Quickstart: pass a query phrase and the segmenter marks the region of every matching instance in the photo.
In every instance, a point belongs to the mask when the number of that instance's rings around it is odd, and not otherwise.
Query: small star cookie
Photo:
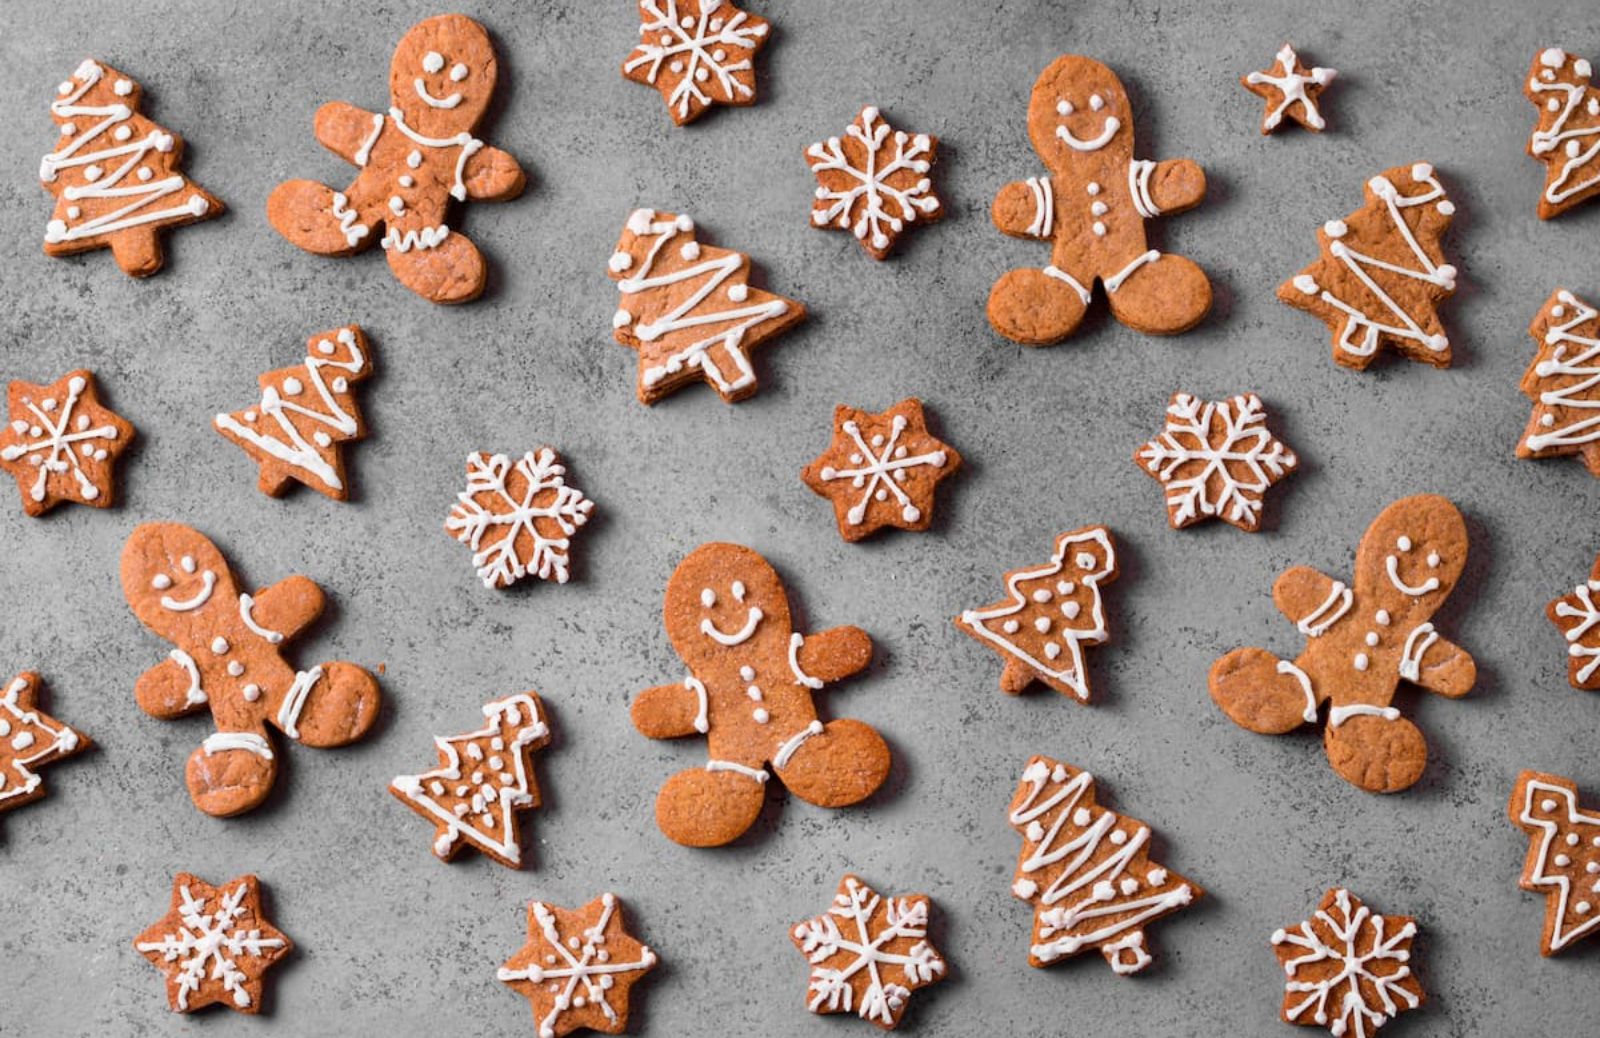
[[[1346,889],[1329,890],[1310,919],[1272,934],[1272,945],[1286,976],[1281,1015],[1286,1023],[1327,1027],[1333,1036],[1370,1036],[1401,1012],[1418,1008],[1425,999],[1421,985],[1409,966],[1411,947],[1418,928],[1412,917],[1375,914]]]
[[[262,891],[256,875],[245,875],[215,888],[189,872],[175,876],[169,913],[134,939],[134,947],[165,975],[169,1006],[174,1012],[189,1013],[213,1004],[222,1004],[246,1014],[259,1014],[265,971],[292,951],[292,941],[266,921],[262,907]]]
[[[886,259],[903,231],[918,220],[929,223],[944,215],[940,200],[933,192],[928,173],[936,159],[937,137],[893,130],[875,106],[865,107],[843,135],[809,145],[805,159],[819,182],[813,201],[812,224],[820,228],[849,230],[876,261]]]
[[[742,106],[755,103],[754,56],[769,39],[769,21],[744,11],[723,0],[639,0],[640,41],[624,62],[621,70],[626,79],[658,88],[674,122],[680,126],[694,120],[715,104]]]
[[[13,380],[8,388],[8,423],[0,429],[0,468],[16,477],[26,513],[36,517],[67,500],[100,508],[111,507],[115,498],[114,464],[134,439],[134,427],[99,401],[93,374],[80,368],[47,385]]]
[[[841,535],[848,541],[857,541],[886,526],[915,531],[927,530],[931,522],[934,493],[937,484],[960,468],[961,455],[927,431],[922,402],[911,397],[876,415],[840,404],[835,410],[833,439],[827,450],[801,472],[802,479],[814,492],[832,501]]]
[[[1276,56],[1274,64],[1265,71],[1251,72],[1241,77],[1241,84],[1248,90],[1264,99],[1267,105],[1262,122],[1262,135],[1268,135],[1281,126],[1285,117],[1314,132],[1319,132],[1327,126],[1319,108],[1318,100],[1322,92],[1337,76],[1335,69],[1320,67],[1306,68],[1292,46],[1286,43]]]
[[[1259,529],[1264,493],[1297,467],[1297,455],[1268,431],[1265,408],[1256,394],[1241,394],[1224,401],[1209,402],[1179,391],[1170,399],[1163,431],[1136,451],[1135,462],[1166,487],[1169,523],[1175,530],[1212,518],[1219,518],[1249,533]]]
[[[627,933],[621,904],[614,894],[605,893],[574,912],[538,901],[530,902],[528,914],[528,942],[497,971],[498,979],[529,999],[541,1038],[558,1038],[582,1027],[609,1034],[621,1034],[628,1028],[630,987],[658,964],[656,953]]]

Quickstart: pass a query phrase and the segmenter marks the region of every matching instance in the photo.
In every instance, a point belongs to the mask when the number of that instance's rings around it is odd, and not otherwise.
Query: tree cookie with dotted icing
[[[44,781],[37,769],[89,749],[93,743],[87,736],[43,712],[38,705],[41,678],[36,672],[22,672],[0,688],[0,814],[23,806],[45,795]]]
[[[40,516],[64,501],[108,509],[116,502],[115,464],[134,439],[134,426],[100,402],[93,374],[80,368],[51,384],[37,384],[16,380],[8,386],[8,421],[0,430],[0,469],[16,478],[26,514]]]
[[[1547,48],[1536,56],[1524,85],[1525,96],[1539,109],[1538,122],[1527,143],[1527,154],[1545,164],[1546,175],[1537,210],[1540,219],[1549,219],[1600,195],[1600,92],[1592,82],[1593,70],[1589,60],[1568,54],[1560,48]]]
[[[1577,784],[1564,777],[1530,770],[1521,772],[1507,805],[1511,821],[1528,835],[1529,843],[1519,887],[1545,896],[1545,916],[1540,953],[1550,957],[1580,940],[1600,935],[1600,808],[1582,809]]]
[[[1593,476],[1600,477],[1600,311],[1570,291],[1559,289],[1547,300],[1528,329],[1536,344],[1536,355],[1522,376],[1520,390],[1533,401],[1533,409],[1515,452],[1519,458],[1577,457]]]
[[[826,451],[802,470],[801,479],[816,493],[831,500],[841,536],[848,541],[859,540],[886,526],[924,532],[931,523],[935,487],[960,467],[961,454],[928,432],[921,400],[909,398],[877,415],[844,405],[835,407],[833,440]]]

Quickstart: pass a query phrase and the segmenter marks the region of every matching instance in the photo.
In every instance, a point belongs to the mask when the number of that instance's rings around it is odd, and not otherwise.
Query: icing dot
[[[1069,601],[1062,604],[1061,611],[1068,620],[1073,620],[1077,618],[1081,610],[1081,606],[1076,601]]]
[[[236,660],[228,663],[227,671],[230,676],[239,677],[244,671],[244,665]]]
[[[742,283],[730,285],[727,291],[729,299],[735,302],[742,302],[746,300],[748,295],[748,286]]]
[[[1348,227],[1343,221],[1334,219],[1324,223],[1323,230],[1328,236],[1334,238],[1342,238],[1348,231]]]
[[[1086,192],[1091,196],[1095,196],[1099,194],[1101,190],[1101,185],[1097,182],[1090,181],[1086,186]]]
[[[1365,637],[1366,644],[1370,647],[1376,647],[1379,643],[1379,635],[1375,632],[1368,632]]]
[[[680,249],[680,254],[683,259],[691,261],[697,259],[700,253],[700,247],[698,242],[692,240],[683,244]]]
[[[132,135],[132,130],[125,125],[118,128],[113,135],[117,141],[127,141]]]
[[[1430,553],[1427,559],[1427,565],[1431,568],[1437,568],[1440,563],[1440,556],[1436,553]]]
[[[418,150],[412,150],[409,154],[406,161],[408,166],[413,169],[419,168],[422,163],[422,153]]]
[[[92,182],[99,179],[103,173],[102,167],[92,164],[85,168],[84,173],[85,179]]]
[[[615,272],[622,272],[627,270],[633,265],[633,258],[630,253],[623,251],[614,252],[608,263],[609,269]]]
[[[1546,798],[1540,802],[1541,811],[1548,812],[1554,811],[1557,806],[1557,802],[1551,798]]]
[[[459,82],[467,78],[470,69],[464,64],[458,63],[452,67],[450,74],[450,79],[454,82]]]
[[[1105,103],[1102,97],[1097,93],[1091,95],[1089,100],[1090,108],[1095,111],[1099,111],[1103,108]]]
[[[298,395],[303,391],[304,387],[300,380],[292,376],[284,379],[282,385],[282,391],[285,395],[292,396]]]
[[[1062,99],[1057,102],[1056,109],[1057,113],[1062,116],[1067,116],[1072,114],[1075,110],[1071,102],[1065,99]]]
[[[1044,653],[1047,658],[1053,660],[1059,656],[1061,649],[1059,644],[1055,642],[1049,642],[1044,645]]]
[[[704,608],[710,608],[714,605],[716,600],[714,591],[708,587],[703,589],[700,594],[700,599],[701,603]]]
[[[344,393],[348,388],[348,380],[341,376],[334,379],[330,387],[337,393]]]
[[[1121,830],[1115,830],[1109,835],[1110,842],[1116,845],[1120,845],[1125,844],[1128,838],[1127,834]]]
[[[1369,663],[1368,656],[1364,653],[1358,653],[1354,658],[1353,665],[1356,670],[1363,672],[1367,670]]]
[[[1042,588],[1033,592],[1032,597],[1034,601],[1042,603],[1050,600],[1051,596],[1051,592],[1047,589]]]
[[[1375,615],[1375,620],[1379,625],[1386,626],[1390,624],[1391,618],[1387,610],[1379,609]]]
[[[413,177],[408,174],[404,174],[398,177],[397,183],[403,188],[411,188],[415,186],[415,181]]]
[[[753,711],[752,717],[757,723],[764,724],[770,720],[770,716],[767,710],[763,708],[758,708]]]
[[[627,327],[633,321],[633,316],[627,309],[619,308],[613,315],[612,323],[614,328],[620,328]]]
[[[439,72],[443,67],[445,60],[442,55],[435,51],[430,51],[423,57],[422,66],[425,71],[431,74]]]
[[[1103,202],[1099,201],[1095,201],[1090,208],[1092,214],[1096,216],[1104,215],[1108,210],[1108,206]]]
[[[152,580],[152,587],[157,590],[166,590],[172,586],[172,581],[170,577],[165,574],[157,574]]]
[[[1410,551],[1414,544],[1408,536],[1402,535],[1396,541],[1397,548],[1402,551]]]
[[[129,80],[125,79],[118,79],[113,86],[114,93],[120,96],[127,96],[132,93],[133,85]]]
[[[1007,620],[1002,625],[1002,630],[1008,634],[1015,634],[1019,629],[1019,623],[1015,620]]]
[[[1095,556],[1087,552],[1081,552],[1076,555],[1075,561],[1078,568],[1087,570],[1093,568],[1096,562]]]
[[[1098,237],[1103,237],[1107,232],[1106,226],[1103,222],[1097,221],[1092,226],[1093,233]]]
[[[192,556],[186,555],[180,559],[180,566],[186,572],[191,574],[196,571],[196,563]]]
[[[1050,620],[1046,617],[1039,617],[1034,622],[1035,629],[1040,633],[1047,633],[1050,629]]]
[[[1072,819],[1074,824],[1078,826],[1087,826],[1092,819],[1092,814],[1087,808],[1080,808],[1075,811]]]
[[[1454,214],[1455,210],[1454,204],[1448,200],[1441,200],[1436,207],[1437,211],[1443,215],[1450,216]]]
[[[77,219],[81,214],[81,209],[75,205],[68,208],[67,213],[68,217],[72,219]]]
[[[154,175],[152,170],[142,167],[137,172],[138,179],[142,181],[149,181]]]
[[[1570,865],[1571,861],[1570,857],[1564,854],[1557,854],[1552,860],[1557,867],[1563,868]]]
[[[221,636],[217,636],[211,643],[210,647],[212,652],[218,655],[224,654],[228,652],[230,647],[226,639]]]
[[[1566,843],[1570,846],[1576,846],[1580,841],[1576,832],[1568,832],[1566,839]]]

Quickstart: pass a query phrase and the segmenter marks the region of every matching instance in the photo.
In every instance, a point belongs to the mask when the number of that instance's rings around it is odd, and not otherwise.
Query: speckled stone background
[[[1600,945],[1545,962],[1537,954],[1543,900],[1515,889],[1526,841],[1505,819],[1505,799],[1520,767],[1566,773],[1600,796],[1600,699],[1572,690],[1543,605],[1589,571],[1600,487],[1576,462],[1516,462],[1528,322],[1553,287],[1600,291],[1600,205],[1542,224],[1533,216],[1542,168],[1522,154],[1533,116],[1519,83],[1535,50],[1554,44],[1600,58],[1600,19],[1590,3],[1240,4],[751,0],[779,29],[761,59],[760,104],[674,129],[657,94],[617,74],[638,25],[630,2],[472,3],[497,40],[504,83],[484,138],[520,157],[532,181],[518,202],[469,206],[451,220],[491,257],[490,291],[467,308],[433,308],[396,285],[379,256],[318,260],[282,242],[263,219],[270,187],[295,175],[343,185],[352,173],[312,138],[311,113],[328,98],[381,109],[392,45],[433,7],[417,3],[8,3],[0,13],[1,376],[45,380],[85,363],[140,433],[116,511],[69,507],[38,521],[0,500],[0,669],[44,671],[50,711],[89,732],[100,748],[47,771],[48,799],[5,818],[0,844],[0,1034],[532,1034],[528,1006],[493,975],[523,938],[528,898],[575,905],[612,888],[666,962],[638,998],[636,1028],[648,1034],[865,1035],[862,1022],[810,1016],[787,925],[822,909],[846,868],[887,890],[930,892],[952,979],[914,997],[905,1028],[923,1036],[1288,1034],[1268,934],[1303,917],[1333,883],[1422,922],[1417,962],[1431,1001],[1385,1032],[1403,1036],[1576,1034],[1594,1026]],[[891,782],[863,808],[829,813],[774,793],[754,833],[729,850],[690,851],[659,836],[651,807],[662,779],[705,758],[703,742],[650,743],[628,724],[630,696],[683,673],[660,628],[660,593],[678,558],[713,538],[751,544],[779,566],[809,627],[858,622],[877,640],[872,671],[824,693],[826,710],[880,725],[897,753]],[[1239,643],[1295,652],[1300,638],[1268,599],[1275,573],[1300,561],[1346,576],[1360,532],[1388,501],[1424,489],[1449,493],[1468,516],[1473,559],[1440,627],[1478,657],[1480,686],[1458,703],[1407,690],[1398,702],[1427,732],[1434,758],[1415,789],[1384,799],[1350,788],[1327,768],[1316,732],[1269,740],[1234,727],[1207,698],[1210,662]],[[340,752],[281,746],[279,788],[264,810],[227,822],[198,815],[182,788],[182,762],[210,729],[204,717],[164,724],[139,713],[132,685],[167,650],[123,605],[115,561],[131,527],[152,519],[187,521],[211,535],[255,586],[304,572],[327,587],[334,607],[291,659],[346,658],[385,669],[386,715],[368,742]],[[1197,259],[1215,278],[1216,312],[1190,335],[1149,340],[1096,313],[1070,344],[1036,352],[997,340],[982,316],[989,283],[1008,267],[1046,263],[1046,246],[1002,238],[986,218],[996,188],[1042,170],[1025,137],[1026,100],[1037,72],[1067,50],[1097,55],[1119,70],[1135,100],[1141,156],[1198,158],[1211,178],[1207,204],[1154,230],[1157,244]],[[1152,930],[1158,965],[1127,980],[1093,956],[1040,972],[1026,965],[1029,909],[1007,891],[1019,843],[1003,814],[1023,762],[1041,751],[1093,770],[1109,803],[1153,825],[1165,860],[1208,887],[1209,899]],[[760,356],[761,393],[733,408],[701,386],[648,410],[633,400],[634,356],[610,341],[607,259],[629,209],[641,205],[694,213],[710,241],[752,252],[765,285],[807,302],[813,318]],[[226,217],[169,235],[168,269],[142,284],[122,276],[106,253],[51,261],[38,248],[51,203],[36,181],[54,85],[91,54],[143,81],[149,115],[189,140],[188,172],[231,206]],[[1460,210],[1448,248],[1463,277],[1445,316],[1458,356],[1448,372],[1391,360],[1360,376],[1333,365],[1323,325],[1276,302],[1273,287],[1315,255],[1314,228],[1356,207],[1367,176],[1416,159],[1435,163]],[[209,428],[210,415],[251,401],[258,372],[294,362],[308,333],[356,320],[372,333],[379,371],[362,396],[374,436],[351,453],[354,502],[261,496],[247,458]],[[432,763],[431,734],[467,730],[486,698],[533,687],[545,697],[557,738],[537,764],[548,806],[526,817],[527,870],[432,859],[427,826],[384,792],[388,778]],[[1001,696],[996,658],[953,629],[952,614],[996,598],[1004,569],[1045,558],[1057,531],[1106,522],[1121,539],[1125,575],[1108,593],[1115,642],[1089,654],[1097,704],[1087,709],[1047,691]],[[1168,530],[1159,488],[1130,462],[1174,388],[1210,395],[1259,390],[1305,464],[1269,501],[1267,531]],[[253,870],[270,886],[270,913],[301,949],[271,977],[265,1018],[175,1018],[130,938],[165,910],[172,872],[222,879]],[[970,466],[943,489],[933,530],[847,546],[797,470],[826,444],[835,402],[879,407],[920,394]],[[487,592],[441,526],[471,450],[517,451],[556,444],[600,512],[578,540],[573,583]],[[804,144],[842,130],[864,102],[943,140],[938,180],[951,216],[879,266],[846,236],[810,230]],[[1325,98],[1332,131],[1259,137],[1260,104],[1235,78],[1267,64],[1286,37],[1341,76]]]

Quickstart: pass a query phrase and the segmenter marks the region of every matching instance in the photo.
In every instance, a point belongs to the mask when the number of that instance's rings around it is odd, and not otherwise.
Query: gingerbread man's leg
[[[992,327],[1000,334],[1013,341],[1032,346],[1053,345],[1071,336],[1084,318],[1091,295],[1092,278],[1084,280],[1052,266],[1043,269],[1023,268],[1009,271],[993,285],[987,307],[987,314]]]
[[[317,748],[332,748],[347,745],[362,738],[377,719],[381,695],[376,680],[367,670],[346,661],[332,661],[297,673],[274,718],[280,729],[303,744]]]
[[[273,750],[264,730],[259,727],[253,730],[212,733],[188,758],[185,775],[187,788],[196,807],[213,817],[229,817],[249,811],[266,799],[275,782],[276,764]]]
[[[375,230],[381,216],[381,206],[376,209],[366,202],[360,179],[345,192],[339,192],[312,180],[291,180],[279,184],[270,194],[267,207],[268,221],[287,240],[306,251],[319,255],[338,256],[351,255],[373,245],[378,237]]]
[[[1162,335],[1179,334],[1197,325],[1209,311],[1212,303],[1212,292],[1208,277],[1197,264],[1185,257],[1150,250],[1104,279],[1110,308],[1118,320],[1129,327],[1147,334]]]
[[[451,229],[443,239],[430,246],[424,232],[393,232],[386,248],[388,263],[396,279],[417,294],[436,303],[461,303],[473,300],[483,292],[486,276],[486,264],[477,247],[463,234]]]
[[[1381,793],[1394,792],[1408,788],[1420,778],[1427,762],[1427,746],[1420,729],[1408,719],[1401,717],[1394,707],[1352,706],[1332,706],[1324,735],[1325,749],[1331,766],[1345,780],[1367,791]]]
[[[842,807],[860,802],[876,791],[886,779],[890,768],[891,756],[888,746],[875,729],[861,721],[847,718],[824,723],[816,721],[787,739],[773,759],[773,768],[789,790],[806,801],[824,807]]]
[[[1319,698],[1308,675],[1299,667],[1260,648],[1240,648],[1228,653],[1212,666],[1209,677],[1209,688],[1213,700],[1237,724],[1257,733],[1273,735],[1286,733],[1302,724],[1316,721]]]
[[[724,845],[738,838],[753,825],[764,803],[767,772],[757,763],[753,765],[736,761],[712,759],[703,767],[687,769],[672,776],[662,786],[656,804],[656,815],[659,828],[669,839],[686,846],[707,847]]]

